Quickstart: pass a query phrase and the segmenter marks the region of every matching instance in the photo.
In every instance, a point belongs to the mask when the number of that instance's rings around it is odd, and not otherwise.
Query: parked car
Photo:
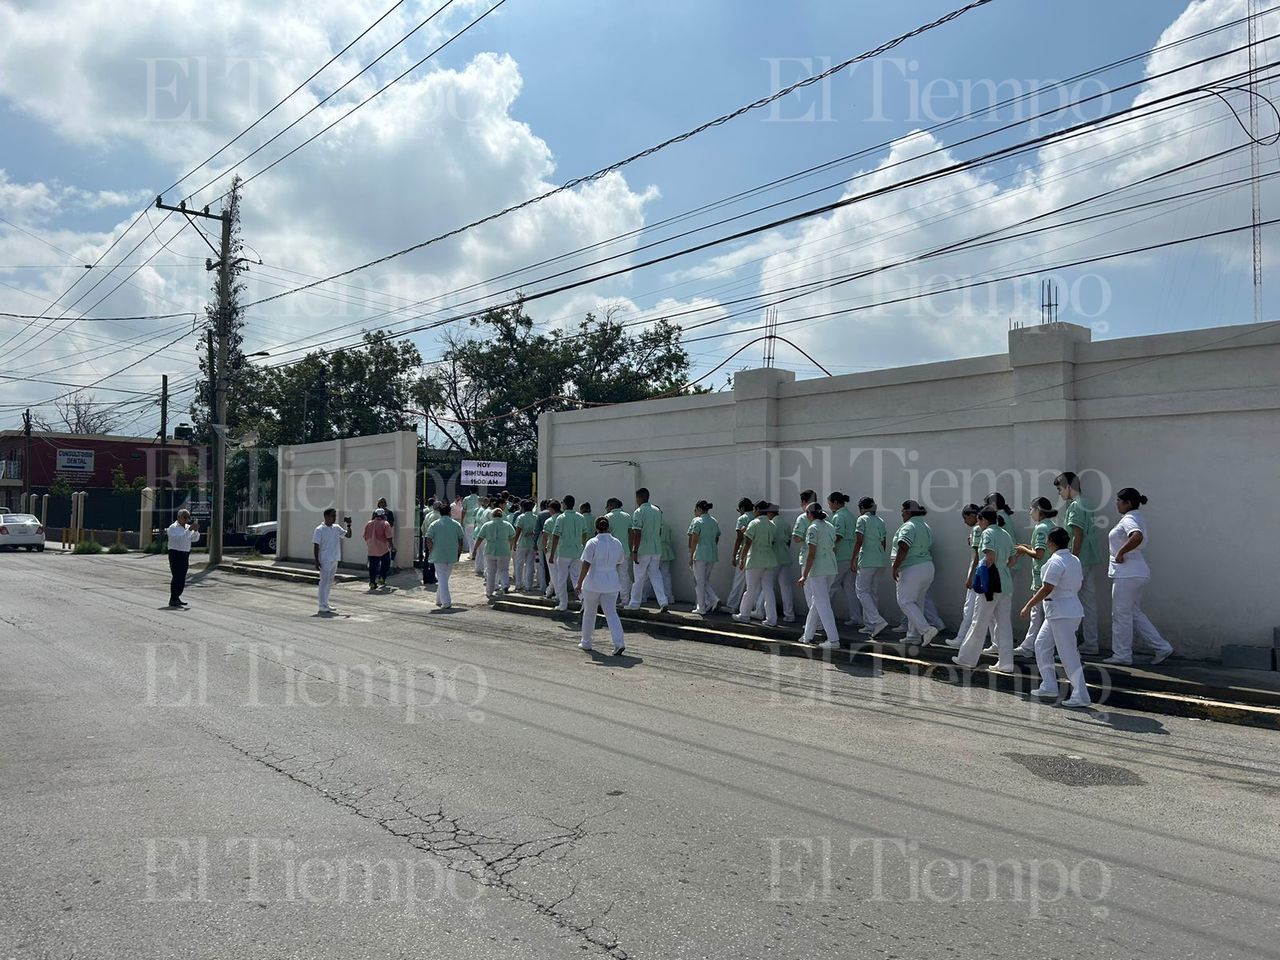
[[[278,521],[269,521],[261,523],[249,525],[247,529],[250,541],[260,553],[273,554],[277,553],[277,539]]]
[[[45,548],[45,530],[36,516],[28,514],[0,514],[0,549],[15,550],[22,546],[29,551],[43,552]]]

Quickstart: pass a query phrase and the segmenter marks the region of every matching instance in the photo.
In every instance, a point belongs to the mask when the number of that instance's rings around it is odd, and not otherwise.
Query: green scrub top
[[[514,526],[521,534],[519,545],[520,549],[533,549],[533,537],[537,520],[536,514],[531,511],[527,511],[517,516]]]
[[[835,529],[831,523],[824,520],[810,522],[804,537],[806,545],[802,557],[807,563],[808,545],[816,546],[813,564],[809,571],[811,576],[837,576],[837,565],[835,553]]]
[[[981,531],[976,523],[970,530],[968,541],[970,548],[976,550],[980,541],[981,535]]]
[[[428,558],[431,563],[453,564],[458,562],[463,536],[462,526],[451,517],[442,517],[430,524],[425,535],[432,543]]]
[[[563,559],[573,560],[581,557],[584,546],[584,535],[587,530],[587,519],[575,510],[561,512],[554,534],[560,537],[556,550],[556,560]]]
[[[674,561],[676,557],[673,539],[673,531],[669,523],[664,516],[662,520],[661,529],[661,535],[662,539],[661,548],[661,561],[669,563]]]
[[[995,567],[999,572],[1003,582],[1007,582],[1011,575],[1007,564],[1010,557],[1014,554],[1015,546],[1012,538],[1005,529],[993,524],[983,531],[979,546],[980,560],[985,558],[985,553],[989,550],[994,552],[996,557]]]
[[[914,517],[901,525],[895,534],[893,540],[895,553],[897,542],[907,542],[908,550],[901,564],[900,569],[932,561],[931,551],[932,541],[931,529],[922,517]]]
[[[616,508],[606,514],[610,525],[609,530],[610,534],[620,541],[628,553],[630,552],[629,533],[632,526],[631,514],[621,508]]]
[[[793,559],[791,539],[791,532],[792,526],[786,523],[785,519],[780,514],[775,516],[772,522],[775,527],[775,551],[780,567],[791,563]]]
[[[636,552],[637,556],[660,556],[662,552],[662,527],[663,519],[661,511],[651,503],[643,503],[632,513],[632,528],[640,530],[639,544]]]
[[[1048,543],[1048,535],[1055,527],[1054,521],[1046,519],[1039,522],[1033,530],[1031,538],[1030,545],[1033,549],[1045,549],[1045,559],[1032,559],[1032,588],[1033,592],[1042,586],[1041,572],[1050,555],[1047,549]]]
[[[752,543],[746,561],[746,569],[764,569],[776,567],[778,562],[775,544],[778,529],[765,515],[753,519],[747,528],[744,535]]]
[[[837,562],[845,567],[849,566],[853,557],[856,527],[854,516],[846,506],[840,508],[832,515],[831,522],[837,534],[841,539],[836,545],[835,550]]]
[[[803,544],[806,543],[806,536],[808,528],[811,522],[806,513],[802,512],[797,518],[792,528],[791,534],[792,538],[797,539]],[[803,555],[801,561],[803,564]]]
[[[883,520],[873,513],[858,516],[855,526],[855,532],[863,534],[863,542],[858,561],[860,568],[880,568],[888,566],[889,562],[885,542],[887,538],[887,531]]]
[[[420,528],[424,537],[426,536],[426,532],[434,521],[441,518],[441,514],[437,510],[433,509],[426,512],[423,518],[423,521]]]
[[[1104,559],[1101,555],[1097,540],[1097,533],[1094,528],[1092,512],[1079,496],[1067,506],[1064,524],[1074,539],[1072,527],[1081,528],[1084,532],[1079,558],[1082,566],[1086,568],[1101,564]]]
[[[490,519],[479,528],[476,533],[477,539],[484,539],[486,555],[496,557],[509,557],[511,553],[511,540],[515,535],[515,527],[508,521],[504,519]]]
[[[694,554],[694,559],[698,561],[714,563],[719,561],[718,543],[720,532],[718,522],[709,514],[704,514],[693,518],[687,531],[689,535],[697,534],[699,538]]]

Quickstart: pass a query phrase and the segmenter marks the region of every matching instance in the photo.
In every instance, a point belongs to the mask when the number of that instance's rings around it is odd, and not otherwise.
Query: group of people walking
[[[1101,547],[1092,511],[1081,498],[1077,475],[1066,471],[1054,480],[1059,502],[1040,496],[1029,504],[1030,532],[1020,543],[1011,518],[1015,512],[1000,492],[961,509],[969,553],[961,626],[951,641],[956,665],[973,669],[983,654],[995,656],[994,672],[1012,672],[1016,657],[1035,658],[1043,679],[1037,695],[1058,696],[1055,657],[1062,662],[1073,689],[1068,705],[1089,702],[1079,655],[1098,654],[1096,569],[1106,562],[1112,591],[1112,653],[1105,663],[1131,664],[1136,640],[1159,665],[1174,651],[1142,611],[1141,598],[1151,574],[1142,551],[1149,535],[1141,509],[1148,499],[1133,487],[1120,490],[1115,501],[1120,518]],[[862,497],[852,510],[850,496],[835,490],[821,502],[814,490],[804,490],[795,521],[787,524],[777,503],[741,499],[731,545],[707,500],[696,501],[686,531],[688,564],[695,586],[695,613],[709,615],[725,609],[738,622],[796,623],[798,593],[806,604],[801,639],[830,650],[841,646],[840,627],[855,628],[868,639],[880,638],[891,626],[880,606],[889,581],[902,618],[897,630],[909,646],[926,647],[945,627],[932,600],[935,537],[922,504],[906,499],[891,532],[872,497]],[[489,497],[478,492],[428,504],[422,521],[424,582],[437,581],[437,606],[451,608],[450,576],[466,552],[490,599],[513,590],[542,593],[567,612],[575,598],[582,604],[582,648],[590,651],[597,612],[604,613],[615,653],[625,648],[618,609],[637,609],[650,596],[664,613],[674,599],[671,570],[676,558],[672,523],[641,487],[631,511],[611,497],[599,515],[571,495],[535,502],[506,492]],[[393,542],[391,513],[382,501],[366,526],[371,590],[383,586]],[[316,534],[316,564],[322,573],[321,609],[328,609],[324,572],[345,531],[328,515]],[[1013,626],[1015,572],[1024,561],[1030,566],[1031,594],[1019,611],[1028,624],[1019,643]],[[725,553],[734,571],[728,596],[722,600],[710,581]]]

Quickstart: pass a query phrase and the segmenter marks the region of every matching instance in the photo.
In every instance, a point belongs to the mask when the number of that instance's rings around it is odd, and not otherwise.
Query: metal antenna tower
[[[766,312],[766,328],[764,348],[764,368],[771,368],[775,365],[778,316],[777,307],[770,307]]]
[[[1059,297],[1057,283],[1050,280],[1041,280],[1041,324],[1055,323],[1058,319]]]

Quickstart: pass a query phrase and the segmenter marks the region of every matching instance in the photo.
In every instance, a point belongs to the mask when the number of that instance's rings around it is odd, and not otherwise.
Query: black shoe
[[[613,649],[612,654],[614,656],[618,656],[622,655],[625,651],[625,646]]]
[[[180,602],[173,602],[171,601],[168,605],[169,608],[178,609],[183,609],[186,605]]]

